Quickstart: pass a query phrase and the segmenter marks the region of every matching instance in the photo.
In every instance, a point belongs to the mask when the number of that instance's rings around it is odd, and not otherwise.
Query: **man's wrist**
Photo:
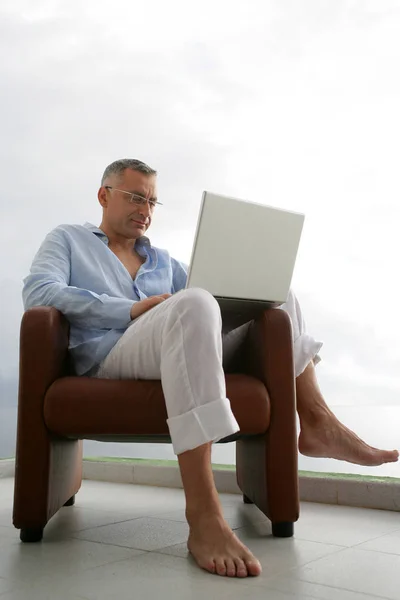
[[[132,320],[134,319],[134,315],[132,314],[135,306],[136,304],[136,302],[134,302],[131,307],[130,310],[130,319]]]

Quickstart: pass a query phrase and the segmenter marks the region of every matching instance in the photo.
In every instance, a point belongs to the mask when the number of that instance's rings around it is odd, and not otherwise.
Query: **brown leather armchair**
[[[82,438],[104,441],[161,442],[170,441],[166,421],[167,415],[160,381],[106,380],[70,375],[68,356],[69,327],[65,318],[55,308],[35,307],[25,313],[22,320],[20,344],[20,374],[13,524],[18,528],[22,542],[41,541],[46,523],[63,506],[72,505],[82,480]],[[227,394],[241,431],[225,441],[236,441],[236,466],[237,480],[245,502],[255,503],[272,522],[273,535],[284,538],[293,535],[293,524],[298,518],[299,510],[295,405],[295,382],[293,362],[291,323],[285,311],[271,309],[263,312],[253,323],[226,377]]]

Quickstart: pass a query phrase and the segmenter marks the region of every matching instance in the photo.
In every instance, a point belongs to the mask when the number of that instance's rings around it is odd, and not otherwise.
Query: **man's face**
[[[136,171],[130,169],[126,169],[121,176],[112,176],[106,181],[104,186],[100,188],[98,196],[100,202],[103,208],[103,224],[120,236],[130,239],[136,239],[144,235],[151,223],[154,210],[149,203],[148,200],[155,201],[157,198],[157,181],[155,175],[149,175]],[[125,192],[147,199],[147,202],[139,205],[131,201],[131,196]],[[107,189],[108,185],[113,189]]]

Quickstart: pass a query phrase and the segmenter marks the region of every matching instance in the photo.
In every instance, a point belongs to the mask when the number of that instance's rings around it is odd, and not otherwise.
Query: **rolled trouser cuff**
[[[294,341],[294,352],[295,374],[297,378],[305,369],[312,360],[315,366],[322,360],[318,354],[322,347],[323,343],[314,339],[313,337],[307,334],[303,334]]]
[[[232,412],[229,400],[225,397],[199,406],[181,415],[166,419],[169,429],[174,452],[177,455],[210,442],[216,442],[239,431],[239,426]]]

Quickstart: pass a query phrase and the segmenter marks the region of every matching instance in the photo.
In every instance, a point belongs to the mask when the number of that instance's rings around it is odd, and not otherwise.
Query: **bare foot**
[[[200,567],[214,574],[231,577],[244,577],[261,575],[261,566],[259,562],[244,544],[243,545],[230,528],[222,516],[218,514],[210,515],[202,515],[188,519],[190,530],[188,542],[188,549]]]
[[[381,450],[370,446],[363,441],[353,432],[346,427],[331,413],[331,414],[312,426],[302,423],[302,429],[299,438],[299,449],[300,453],[306,456],[331,458],[365,466],[378,466],[385,463],[393,462],[397,462],[399,458],[399,453],[397,450],[389,451]]]

